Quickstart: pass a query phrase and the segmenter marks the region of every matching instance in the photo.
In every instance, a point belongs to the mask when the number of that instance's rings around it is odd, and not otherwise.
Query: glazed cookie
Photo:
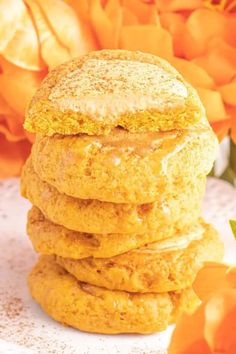
[[[29,211],[28,216],[27,231],[34,248],[38,252],[47,255],[58,255],[62,257],[67,257],[77,259],[85,258],[90,256],[94,257],[105,258],[114,256],[126,252],[130,250],[161,239],[165,239],[179,232],[174,226],[153,231],[143,234],[105,234],[83,233],[69,230],[64,227],[51,222],[45,218],[38,208],[34,207]]]
[[[170,323],[174,322],[178,314],[183,311],[192,311],[200,302],[192,289],[185,289],[179,292],[175,292],[159,294],[152,293],[146,294],[142,294],[130,293],[122,291],[113,291],[87,284],[79,281],[74,277],[68,273],[61,267],[50,257],[45,256],[41,258],[33,269],[28,280],[30,291],[33,297],[52,318],[64,324],[74,327],[83,331],[105,333],[150,333],[164,330]]]
[[[57,257],[56,262],[81,281],[85,281],[91,284],[114,290],[120,290],[143,293],[146,292],[166,292],[178,290],[191,286],[195,278],[197,273],[205,261],[221,261],[223,254],[223,245],[219,238],[218,234],[213,227],[201,221],[200,223],[193,226],[187,231],[182,231],[168,239],[152,243],[117,256],[105,259],[97,258],[88,258],[79,260],[75,260],[67,258]]]
[[[93,199],[117,203],[130,203],[141,204],[155,201],[161,193],[172,194],[178,188],[182,189],[196,176],[206,176],[211,169],[215,158],[218,144],[215,136],[210,128],[202,129],[153,133],[132,134],[122,129],[116,128],[109,136],[103,137],[83,135],[77,136],[58,136],[51,137],[37,136],[32,151],[33,167],[41,179],[56,187],[62,193],[81,199]]]
[[[140,234],[149,233],[154,230],[159,231],[169,229],[172,233],[177,229],[181,229],[186,227],[197,220],[200,213],[203,194],[205,190],[205,177],[195,177],[182,189],[177,185],[171,194],[159,194],[157,201],[152,203],[139,205],[131,204],[117,204],[92,200],[86,200],[74,198],[58,192],[56,188],[42,181],[35,172],[32,166],[31,159],[29,159],[24,166],[21,179],[21,191],[22,195],[30,200],[32,204],[38,207],[48,219],[57,224],[64,226],[69,229],[81,232],[101,234],[114,234],[121,233]]]
[[[92,135],[109,134],[114,127],[120,126],[131,132],[169,130],[189,127],[200,121],[205,114],[205,111],[196,92],[171,65],[164,60],[151,54],[121,50],[103,50],[89,53],[59,66],[50,72],[35,95],[26,114],[25,127],[28,131],[50,136],[56,134],[69,135],[81,133]]]

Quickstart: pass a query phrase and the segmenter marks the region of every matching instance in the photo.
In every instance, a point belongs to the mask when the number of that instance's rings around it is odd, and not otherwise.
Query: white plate
[[[152,354],[164,354],[168,345],[173,327],[171,325],[166,331],[152,335],[100,335],[83,333],[60,325],[48,317],[31,298],[28,292],[26,282],[27,274],[37,258],[25,233],[26,213],[30,206],[28,202],[20,197],[18,190],[19,186],[18,179],[0,181],[0,274],[0,354],[28,354],[33,353],[48,354],[52,353],[59,354]],[[220,231],[226,247],[226,261],[233,263],[236,253],[236,244],[230,231],[228,220],[232,218],[236,219],[236,189],[227,183],[210,177],[208,183],[204,206],[203,214],[207,221],[212,222]]]

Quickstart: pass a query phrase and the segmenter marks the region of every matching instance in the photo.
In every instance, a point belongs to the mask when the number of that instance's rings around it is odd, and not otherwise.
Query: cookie
[[[56,188],[42,181],[35,172],[32,165],[31,159],[29,159],[24,166],[21,179],[21,191],[22,195],[30,200],[32,204],[38,207],[48,219],[71,230],[88,233],[105,234],[114,234],[121,233],[140,234],[149,233],[154,230],[158,230],[159,234],[164,230],[169,229],[171,233],[178,229],[184,228],[197,220],[201,209],[201,203],[205,188],[205,177],[194,177],[184,188],[180,188],[177,184],[171,195],[159,194],[158,200],[152,203],[139,205],[133,204],[119,204],[74,198],[58,192]]]
[[[120,290],[143,293],[146,292],[166,292],[178,290],[191,286],[195,278],[197,273],[205,261],[221,261],[223,254],[223,245],[216,230],[211,226],[202,221],[197,224],[192,226],[188,231],[179,231],[179,233],[165,240],[160,241],[148,244],[140,248],[134,249],[126,253],[109,258],[95,258],[91,257],[79,260],[75,260],[68,258],[56,257],[57,263],[81,281],[85,281],[91,284],[113,290]]]
[[[120,126],[131,132],[169,130],[189,127],[202,120],[205,115],[205,111],[196,92],[171,65],[164,60],[151,54],[121,50],[104,50],[90,53],[63,64],[51,71],[41,85],[30,104],[26,116],[25,127],[28,131],[50,136],[56,134],[69,135],[81,133],[92,135],[109,134],[114,127]]]
[[[215,158],[218,144],[215,136],[211,129],[188,131],[173,131],[169,132],[133,134],[117,127],[109,136],[103,137],[82,135],[78,136],[58,136],[51,137],[37,136],[32,151],[32,157],[34,168],[40,178],[57,188],[59,192],[81,199],[93,199],[116,203],[130,203],[141,204],[155,201],[161,193],[170,194],[177,188],[184,188],[194,176],[206,176],[210,171]]]
[[[143,234],[100,234],[76,232],[51,222],[46,218],[44,216],[38,208],[34,206],[28,213],[27,231],[34,248],[38,252],[47,255],[58,255],[67,258],[80,259],[89,257],[106,258],[118,255],[152,242],[169,238],[174,235],[178,235],[184,232],[184,230],[177,230],[175,226],[151,231]],[[189,226],[185,230],[187,233]]]
[[[30,291],[33,297],[52,318],[62,323],[84,331],[100,333],[151,333],[164,330],[169,324],[174,322],[176,318],[181,311],[192,311],[197,305],[199,301],[192,288],[180,291],[160,294],[153,293],[145,294],[130,293],[122,291],[113,291],[87,284],[79,281],[74,277],[68,273],[50,257],[45,256],[41,257],[29,276],[28,282]]]

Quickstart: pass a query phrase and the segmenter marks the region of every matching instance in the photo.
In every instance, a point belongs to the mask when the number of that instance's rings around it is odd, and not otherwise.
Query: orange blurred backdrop
[[[236,1],[196,0],[95,0],[0,0],[0,178],[19,174],[23,163],[30,150],[31,143],[34,137],[23,130],[24,113],[28,103],[38,86],[49,70],[63,62],[92,50],[98,50],[104,48],[119,48],[149,52],[161,56],[173,64],[191,84],[195,86],[206,108],[208,117],[220,140],[230,131],[234,141],[236,141]]]

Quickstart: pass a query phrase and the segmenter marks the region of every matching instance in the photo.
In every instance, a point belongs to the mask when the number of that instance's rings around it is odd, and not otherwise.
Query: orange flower
[[[173,333],[171,343],[169,347],[169,354],[211,354],[215,353],[234,354],[236,351],[236,336],[235,338],[236,329],[236,267],[230,267],[223,264],[209,263],[199,272],[194,285],[194,289],[203,302],[199,307],[194,314],[190,315],[185,314],[180,317],[177,323],[176,328]]]
[[[64,61],[93,49],[112,48],[119,48],[146,51],[163,57],[170,61],[197,90],[205,106],[209,120],[221,140],[230,130],[232,138],[236,141],[236,7],[235,1],[217,0],[86,0],[0,0],[0,70],[0,85],[5,88],[0,89],[0,135],[5,139],[12,139],[18,141],[28,138],[21,128],[25,106],[33,93],[48,70]],[[9,63],[13,74],[9,74]],[[26,78],[28,83],[24,85]]]
[[[211,262],[206,264],[199,272],[193,285],[194,290],[202,301],[202,303],[192,315],[182,314],[178,320],[176,327],[173,333],[168,352],[170,354],[212,354],[216,353],[229,354],[236,354],[236,348],[236,266],[231,267],[224,264]],[[230,220],[230,225],[235,238],[236,238],[236,220]]]
[[[30,142],[34,138],[24,131],[22,126],[26,106],[49,69],[67,60],[96,48],[91,32],[78,18],[74,9],[61,0],[1,0],[0,5],[0,149],[0,177],[6,177],[19,174],[22,165],[30,150]]]
[[[197,90],[206,108],[207,115],[221,140],[231,128],[232,137],[236,142],[236,78],[236,3],[232,1],[221,0],[217,1],[204,0],[190,0],[186,1],[172,0],[93,0],[81,1],[80,7],[74,0],[68,1],[75,9],[81,18],[85,18],[92,27],[100,48],[116,48],[146,51],[163,57],[170,61]]]

